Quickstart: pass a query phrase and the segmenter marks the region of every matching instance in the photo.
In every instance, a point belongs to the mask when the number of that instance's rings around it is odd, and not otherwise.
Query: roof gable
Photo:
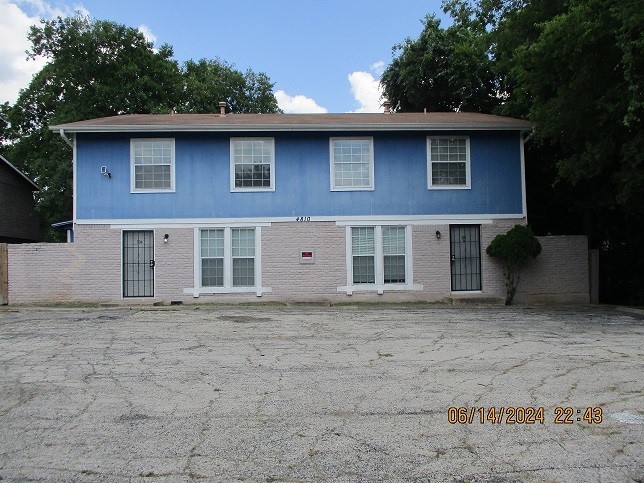
[[[34,182],[23,173],[19,170],[4,157],[0,154],[0,162],[7,166],[10,172],[14,173],[18,179],[27,183],[33,191],[39,191],[40,189]]]

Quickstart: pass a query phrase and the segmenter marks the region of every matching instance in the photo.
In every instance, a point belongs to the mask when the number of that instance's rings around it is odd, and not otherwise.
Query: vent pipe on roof
[[[391,112],[390,110],[391,104],[389,100],[385,100],[383,103],[384,110],[384,114],[390,114]]]
[[[225,101],[221,101],[219,102],[220,112],[220,117],[225,117],[227,104]]]

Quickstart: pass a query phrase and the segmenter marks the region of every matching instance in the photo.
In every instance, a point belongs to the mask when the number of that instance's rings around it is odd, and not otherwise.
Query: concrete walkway
[[[600,482],[643,481],[644,475],[644,320],[640,315],[599,308],[434,307],[424,305],[403,307],[187,307],[157,310],[136,308],[90,309],[5,309],[0,311],[0,481],[184,481],[193,479],[267,481],[433,481],[495,483],[522,481]],[[512,408],[543,408],[543,422],[507,424],[508,411],[521,420],[532,411]],[[448,422],[449,407],[464,407],[465,424]],[[596,409],[593,423],[582,420],[587,408],[601,408],[601,423]],[[555,424],[557,416],[572,423]]]

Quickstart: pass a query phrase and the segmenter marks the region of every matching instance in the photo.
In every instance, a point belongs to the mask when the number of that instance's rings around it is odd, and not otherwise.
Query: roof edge
[[[18,169],[2,155],[0,155],[0,159],[3,161],[12,169],[25,181],[34,189],[31,191],[40,191],[40,188],[28,177]]]
[[[455,123],[363,124],[268,124],[205,125],[187,125],[183,124],[171,125],[155,125],[151,124],[131,125],[93,125],[78,126],[61,124],[48,127],[52,131],[58,131],[62,129],[69,133],[98,133],[121,132],[254,132],[296,132],[325,131],[329,132],[348,131],[417,131],[440,130],[486,130],[490,131],[507,130],[515,130],[520,131],[533,129],[534,124],[527,121],[520,121],[512,123],[491,125],[483,123],[473,123],[469,124]]]

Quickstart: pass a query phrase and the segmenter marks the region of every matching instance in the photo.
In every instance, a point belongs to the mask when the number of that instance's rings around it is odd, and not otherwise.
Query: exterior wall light
[[[166,233],[164,236],[164,243],[167,243],[169,238],[169,234]]]
[[[438,229],[435,234],[437,239],[441,239],[442,236],[440,231]]]

